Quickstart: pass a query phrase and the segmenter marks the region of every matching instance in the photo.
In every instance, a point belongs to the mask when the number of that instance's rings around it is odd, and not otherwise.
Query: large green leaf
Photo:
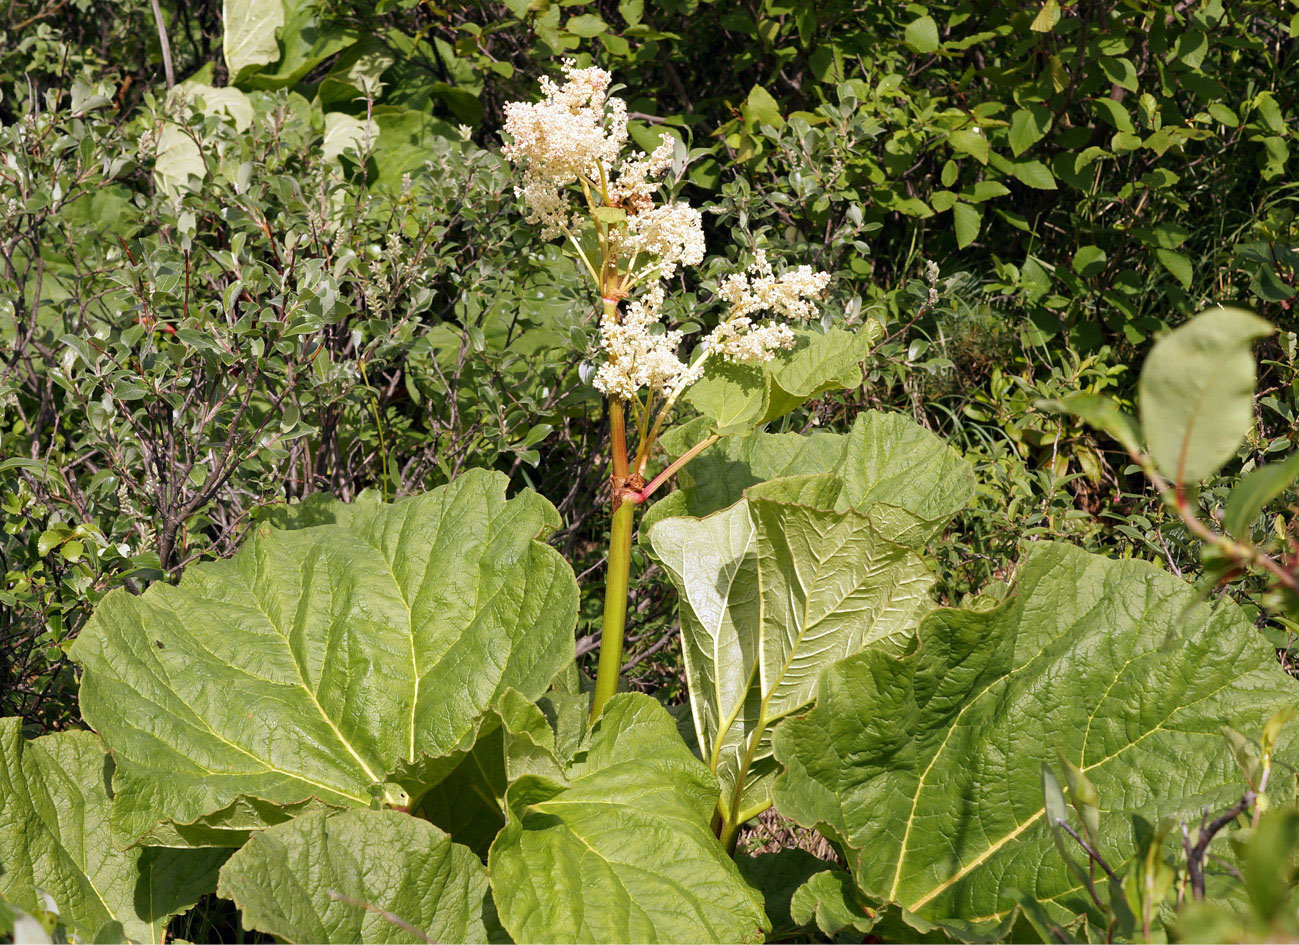
[[[726,437],[697,456],[680,474],[681,488],[669,504],[656,503],[642,524],[642,535],[647,535],[650,525],[671,513],[703,517],[736,503],[748,487],[776,478],[832,472],[843,481],[844,489],[835,507],[866,512],[883,536],[918,549],[939,533],[974,494],[974,469],[948,444],[900,413],[867,410],[858,415],[848,433],[774,434],[756,431],[746,436]],[[708,421],[700,418],[665,435],[664,446],[673,455],[679,455],[707,434]]]
[[[126,840],[149,834],[165,845],[240,844],[245,831],[284,820],[283,805],[368,806],[373,795],[397,807],[455,764],[450,756],[471,746],[483,715],[508,687],[536,699],[572,657],[577,590],[572,571],[559,554],[536,539],[559,524],[554,508],[530,491],[506,501],[504,475],[475,470],[443,488],[389,505],[366,503],[337,523],[285,532],[259,525],[250,541],[230,560],[191,567],[177,586],[156,584],[140,597],[119,590],[104,599],[70,651],[83,668],[82,715],[104,738],[116,757],[114,824]]]
[[[504,797],[508,784],[526,774],[538,774],[564,781],[564,769],[585,734],[590,702],[589,695],[552,692],[535,705],[515,690],[505,691],[471,751],[467,752],[454,769],[419,801],[419,813],[448,832],[454,840],[485,856],[499,829],[505,824]]]
[[[403,176],[420,172],[431,157],[430,151],[434,138],[459,139],[458,132],[445,121],[421,110],[387,105],[374,107],[370,115],[379,128],[378,140],[373,143],[373,158],[376,170],[375,186],[392,190],[401,189]]]
[[[357,36],[351,29],[329,18],[321,9],[320,0],[282,0],[284,20],[279,34],[283,53],[278,58],[275,67],[251,70],[241,81],[245,87],[261,89],[279,89],[294,85],[327,59],[356,42]]]
[[[504,928],[517,941],[574,942],[734,942],[759,940],[768,926],[760,896],[747,885],[708,827],[717,797],[717,782],[682,743],[673,720],[657,702],[643,695],[615,695],[566,772],[565,781],[528,773],[510,785],[506,796],[509,822],[492,846],[488,862],[493,894]]]
[[[827,937],[836,936],[846,929],[858,936],[870,931],[876,918],[859,900],[855,886],[849,874],[842,870],[827,868],[816,873],[793,892],[789,905],[791,921],[803,926],[815,925]]]
[[[282,0],[223,0],[222,13],[223,39],[223,53],[231,80],[238,80],[258,67],[275,62],[281,57],[276,31],[285,24],[285,12]]]
[[[1221,808],[1240,797],[1243,782],[1219,729],[1225,721],[1241,731],[1257,731],[1278,707],[1299,701],[1299,685],[1282,671],[1270,649],[1234,603],[1202,604],[1192,588],[1149,563],[1104,559],[1063,544],[1025,544],[1016,593],[995,610],[936,610],[922,621],[916,653],[900,660],[869,649],[824,673],[815,709],[777,729],[773,747],[786,771],[776,780],[775,799],[780,812],[841,842],[860,887],[871,896],[894,902],[925,919],[986,930],[1008,918],[1014,905],[1006,890],[1027,890],[1061,923],[1087,911],[1087,897],[1054,848],[1043,805],[1040,767],[1059,751],[1084,770],[1106,804],[1100,851],[1115,868],[1133,853],[1132,819],[1178,814],[1197,821],[1203,808]]]
[[[351,810],[338,812],[314,812],[257,833],[221,868],[218,894],[234,901],[242,911],[244,927],[268,933],[286,942],[334,943],[483,942],[489,937],[483,918],[488,889],[486,870],[470,850],[452,842],[442,830],[418,818],[396,811]]]
[[[791,914],[791,905],[800,892],[813,877],[825,871],[844,872],[836,869],[833,862],[822,860],[805,850],[795,847],[786,847],[778,851],[751,856],[737,856],[736,864],[747,882],[763,894],[766,912],[772,926],[771,938],[782,941],[795,939],[805,932],[806,919],[796,920]]]
[[[93,940],[103,928],[108,941],[126,938],[139,942],[162,942],[168,919],[191,907],[201,895],[213,890],[225,852],[206,850],[187,851],[150,848],[116,849],[108,828],[110,801],[108,789],[113,764],[93,732],[72,732],[48,735],[29,742],[21,736],[21,719],[0,718],[0,895],[30,914],[42,912],[46,904],[42,893],[49,896],[59,911],[60,923],[83,939]]]
[[[340,55],[329,71],[320,81],[317,87],[316,100],[324,109],[350,107],[359,100],[364,100],[367,90],[373,96],[382,90],[381,77],[394,63],[396,55],[389,45],[377,37],[369,36],[361,39]]]
[[[375,123],[340,112],[330,112],[324,115],[324,131],[322,139],[321,154],[327,160],[336,159],[346,154],[364,155],[375,146],[379,137],[379,129]]]
[[[1232,307],[1210,309],[1158,340],[1145,361],[1139,383],[1140,422],[1152,457],[1159,471],[1174,482],[1195,483],[1216,472],[1236,452],[1252,425],[1256,372],[1251,347],[1254,340],[1273,333],[1272,325],[1252,314]]]
[[[480,857],[485,857],[492,842],[504,823],[503,800],[508,781],[505,770],[503,752],[504,730],[498,725],[485,725],[472,749],[464,754],[455,767],[417,801],[412,811],[446,831],[456,842],[467,847]]]
[[[665,519],[652,527],[649,540],[679,594],[683,654],[698,742],[703,756],[722,783],[721,812],[735,824],[769,807],[772,774],[770,732],[777,722],[811,703],[820,671],[872,643],[895,653],[903,651],[926,606],[934,577],[917,553],[882,537],[864,513],[833,510],[838,490],[817,492],[838,481],[824,475],[777,480],[752,488],[745,498],[731,508],[704,518],[680,517]]]
[[[691,387],[684,396],[685,401],[710,420],[717,431],[726,435],[741,433],[785,415],[812,397],[830,391],[858,387],[862,381],[860,363],[865,360],[883,329],[872,320],[856,331],[833,329],[823,332],[795,330],[796,342],[792,349],[778,353],[772,361],[755,365],[733,364],[723,361],[710,362],[704,377]]]

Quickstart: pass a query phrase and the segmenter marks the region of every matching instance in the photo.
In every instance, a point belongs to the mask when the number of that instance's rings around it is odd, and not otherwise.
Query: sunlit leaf
[[[759,894],[747,885],[708,827],[718,793],[716,781],[680,740],[674,721],[658,703],[644,695],[615,695],[566,772],[567,783],[531,773],[512,783],[507,793],[508,823],[493,845],[488,862],[492,888],[502,924],[515,941],[578,942],[729,942],[758,940],[769,926]]]
[[[218,894],[238,904],[245,927],[273,935],[280,941],[303,943],[379,942],[383,943],[482,942],[489,938],[483,915],[488,888],[486,871],[472,851],[451,841],[443,831],[423,820],[397,811],[354,810],[335,812],[315,812],[257,833],[221,869]]]
[[[1235,453],[1253,424],[1253,397],[1256,371],[1251,348],[1253,341],[1273,333],[1272,325],[1250,313],[1232,308],[1210,309],[1159,339],[1144,362],[1139,384],[1139,404],[1142,428],[1156,466],[1163,475],[1176,483],[1196,483],[1218,470]]]
[[[649,540],[678,592],[682,631],[682,649],[700,752],[722,782],[721,808],[732,821],[747,819],[769,803],[771,774],[769,737],[774,724],[811,703],[820,670],[872,644],[900,653],[928,603],[927,592],[934,579],[925,562],[912,551],[881,536],[864,513],[834,510],[839,481],[826,476],[807,476],[764,483],[731,508],[704,518],[670,517],[653,526]],[[832,482],[837,487],[827,494],[820,488]]]
[[[1299,684],[1285,674],[1249,620],[1229,600],[1214,607],[1198,602],[1195,589],[1146,562],[1108,560],[1063,544],[1026,543],[1014,595],[996,610],[936,610],[922,621],[916,653],[900,660],[870,648],[824,673],[815,709],[777,728],[774,753],[787,770],[776,780],[775,799],[781,812],[830,836],[845,848],[860,889],[935,922],[958,922],[985,935],[1010,918],[1015,905],[1003,891],[1028,888],[1057,923],[1088,913],[1090,900],[1055,847],[1043,804],[1041,765],[1054,763],[1056,748],[1079,765],[1104,802],[1099,851],[1117,868],[1134,854],[1130,821],[1179,814],[1197,821],[1202,810],[1222,808],[1241,797],[1240,772],[1218,729],[1225,718],[1244,731],[1259,731],[1276,708],[1299,701]]]
[[[153,833],[168,844],[240,844],[246,831],[285,819],[301,806],[366,807],[374,797],[395,806],[454,766],[454,755],[472,744],[483,715],[509,687],[536,699],[572,657],[577,591],[572,571],[557,552],[537,540],[559,524],[554,508],[534,493],[523,492],[506,502],[504,475],[475,471],[424,495],[388,505],[365,503],[335,524],[282,532],[262,525],[230,560],[190,567],[176,587],[160,582],[138,597],[121,590],[104,598],[71,650],[83,668],[81,706],[85,718],[104,738],[117,760],[113,822],[126,840]]]
[[[21,719],[0,719],[0,895],[31,914],[45,910],[47,895],[58,909],[60,923],[89,942],[106,926],[119,928],[117,935],[139,942],[164,942],[168,919],[189,909],[201,896],[213,890],[225,851],[143,848],[117,849],[108,826],[110,799],[108,791],[113,766],[98,737],[88,732],[57,733],[28,741],[21,736]]]

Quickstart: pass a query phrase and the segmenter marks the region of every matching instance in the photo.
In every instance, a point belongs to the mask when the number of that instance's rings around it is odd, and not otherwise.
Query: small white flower
[[[679,266],[694,266],[702,262],[705,252],[705,245],[701,213],[683,202],[673,202],[628,217],[627,248],[634,252],[642,252],[659,258],[657,277],[661,279],[671,279]]]
[[[698,373],[687,365],[677,354],[683,335],[682,331],[654,330],[660,324],[664,290],[661,283],[654,283],[642,298],[629,303],[624,311],[604,318],[601,324],[601,345],[606,357],[593,382],[595,387],[608,396],[626,400],[634,399],[641,390],[659,391],[683,389],[698,378]]]
[[[600,68],[577,69],[573,60],[566,60],[562,66],[565,80],[561,86],[546,77],[541,80],[543,99],[538,103],[514,102],[506,104],[505,130],[510,138],[501,149],[507,158],[525,165],[523,186],[518,191],[529,209],[528,221],[541,224],[545,238],[557,235],[567,223],[570,210],[567,188],[582,179],[593,182],[609,175],[627,139],[626,105],[621,99],[607,97],[611,76]]]
[[[731,305],[733,316],[747,316],[760,311],[774,312],[794,321],[806,321],[816,316],[816,307],[814,301],[822,296],[830,278],[828,273],[813,271],[810,266],[803,265],[775,277],[765,251],[759,250],[754,264],[743,273],[732,274],[723,281],[718,294]]]
[[[616,178],[610,185],[610,200],[614,205],[622,207],[630,213],[638,213],[652,206],[653,196],[659,185],[658,178],[671,166],[674,147],[673,139],[667,135],[661,135],[659,144],[653,152],[647,155],[642,152],[639,158],[623,161]]]
[[[786,324],[770,321],[760,325],[752,318],[756,313],[767,312],[795,321],[805,321],[817,315],[815,301],[822,296],[829,281],[829,273],[813,271],[810,266],[801,266],[776,276],[764,251],[759,250],[754,263],[747,271],[728,276],[720,285],[719,294],[730,306],[730,314],[702,342],[708,352],[736,362],[761,362],[771,360],[776,350],[790,348],[794,342],[794,335]]]
[[[653,151],[622,155],[628,137],[626,102],[608,94],[612,76],[598,68],[578,69],[572,60],[566,60],[561,84],[542,78],[542,101],[506,105],[504,155],[523,169],[517,192],[526,205],[528,222],[540,224],[544,238],[556,237],[577,222],[572,199],[575,194],[595,207],[622,211],[605,220],[601,230],[602,263],[586,260],[603,293],[620,298],[630,285],[645,285],[641,296],[605,313],[600,326],[600,345],[604,357],[590,381],[606,396],[631,402],[644,391],[663,394],[667,410],[681,392],[701,377],[708,357],[717,356],[731,361],[762,362],[794,344],[794,333],[782,320],[755,318],[761,314],[802,322],[816,316],[816,303],[828,285],[829,275],[802,265],[776,276],[764,252],[747,271],[726,277],[718,293],[729,305],[729,315],[704,339],[692,365],[678,355],[685,333],[662,325],[663,283],[684,267],[699,265],[706,254],[701,212],[679,199],[655,205],[661,177],[672,166],[676,142],[663,134]]]
[[[932,306],[938,303],[938,299],[937,284],[940,272],[938,264],[932,260],[928,260],[925,267],[926,279],[928,286],[928,304]]]

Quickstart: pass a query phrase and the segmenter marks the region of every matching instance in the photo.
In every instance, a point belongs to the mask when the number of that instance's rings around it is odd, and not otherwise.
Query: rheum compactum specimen
[[[635,509],[683,466],[717,440],[716,434],[701,440],[647,483],[646,474],[655,444],[678,399],[702,375],[710,358],[747,363],[769,361],[776,350],[791,348],[796,338],[785,321],[806,321],[816,314],[815,300],[823,294],[830,277],[805,265],[777,274],[762,251],[748,270],[725,277],[717,292],[730,310],[686,358],[681,353],[686,333],[665,323],[666,286],[683,268],[700,265],[706,252],[701,213],[679,197],[661,198],[662,178],[672,169],[678,179],[685,162],[684,146],[666,134],[651,154],[628,149],[626,101],[609,94],[611,74],[596,67],[580,69],[567,60],[562,85],[543,77],[540,103],[513,102],[506,107],[504,153],[523,170],[518,191],[543,238],[566,240],[601,297],[600,363],[593,382],[607,399],[612,447],[610,483],[612,516],[599,665],[591,713],[595,720],[616,690],[622,659]],[[629,448],[629,425],[635,430],[635,451]]]

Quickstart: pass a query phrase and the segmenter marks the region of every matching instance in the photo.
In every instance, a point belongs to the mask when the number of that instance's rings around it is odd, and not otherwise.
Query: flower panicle
[[[622,303],[607,306],[599,327],[603,360],[592,382],[606,396],[631,403],[644,392],[664,395],[667,410],[682,391],[702,376],[707,358],[716,357],[735,362],[763,362],[793,345],[796,337],[787,323],[813,319],[830,277],[804,264],[777,275],[763,250],[747,270],[724,278],[718,293],[729,311],[687,362],[679,353],[685,333],[663,325],[664,283],[684,268],[700,265],[706,250],[701,213],[684,200],[657,201],[662,177],[672,167],[677,143],[666,134],[652,151],[624,155],[628,136],[626,102],[609,94],[611,75],[598,67],[578,68],[571,58],[562,64],[563,82],[542,78],[540,102],[512,102],[506,106],[504,155],[522,168],[522,180],[516,191],[526,204],[528,221],[541,227],[543,238],[571,235],[583,223],[583,212],[574,209],[573,197],[579,193],[592,214],[599,206],[620,210],[614,222],[602,214],[600,266],[586,261],[603,297]]]

